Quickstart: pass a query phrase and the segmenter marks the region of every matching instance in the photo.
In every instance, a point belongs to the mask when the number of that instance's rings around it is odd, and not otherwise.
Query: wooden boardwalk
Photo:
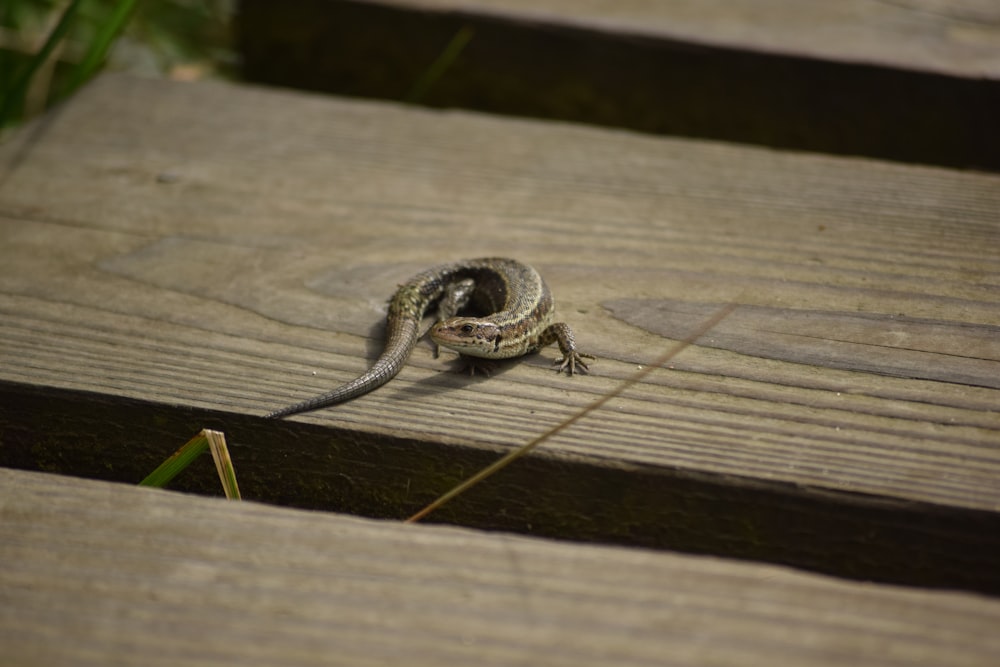
[[[773,664],[993,664],[1000,584],[1000,178],[998,174],[770,149],[217,83],[179,84],[108,74],[0,147],[0,466],[0,502],[0,644],[25,664],[169,663],[330,664],[522,664]],[[552,349],[471,380],[421,344],[400,376],[378,392],[335,408],[272,423],[259,416],[353,378],[379,353],[386,300],[398,284],[431,264],[484,255],[514,256],[540,269],[582,348],[598,357],[590,375],[570,378],[551,372]],[[680,356],[432,517],[465,528],[419,527],[135,489],[131,486],[204,426],[226,432],[245,497],[263,502],[384,519],[405,518],[455,483],[584,408],[645,367],[729,303],[734,311]],[[177,489],[217,494],[210,463],[178,477]],[[147,653],[159,617],[188,641]],[[23,470],[96,478],[85,482]],[[76,644],[50,642],[57,630]]]
[[[528,665],[579,666],[689,664],[839,666],[843,665],[992,666],[999,649],[1000,601],[972,595],[847,583],[777,567],[632,549],[585,546],[453,528],[414,526],[195,497],[113,484],[0,469],[0,637],[6,665],[418,665]]]

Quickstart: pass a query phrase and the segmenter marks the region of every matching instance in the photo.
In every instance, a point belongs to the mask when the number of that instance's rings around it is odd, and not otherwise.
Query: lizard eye
[[[475,329],[474,325],[467,323],[461,326],[461,330],[463,334],[472,334]]]

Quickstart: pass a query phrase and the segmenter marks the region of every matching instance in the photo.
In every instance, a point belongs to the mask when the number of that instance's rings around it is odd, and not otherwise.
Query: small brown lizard
[[[429,331],[434,344],[455,350],[464,356],[482,359],[507,359],[534,352],[556,342],[563,356],[554,362],[570,375],[589,368],[582,359],[595,357],[577,351],[572,329],[565,323],[552,323],[554,312],[553,301],[549,288],[535,269],[516,260],[501,258],[481,258],[439,266],[418,274],[400,287],[390,302],[387,319],[387,338],[384,350],[372,367],[361,376],[327,393],[270,413],[266,417],[273,419],[313,410],[350,400],[380,387],[398,374],[418,341],[420,322],[431,307],[438,305],[438,321]],[[476,317],[457,317],[464,308],[482,316]]]

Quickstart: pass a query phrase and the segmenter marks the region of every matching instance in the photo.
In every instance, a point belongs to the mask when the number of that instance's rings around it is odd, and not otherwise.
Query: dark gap
[[[642,132],[761,145],[784,149],[993,170],[1000,167],[1000,81],[748,50],[462,11],[435,11],[344,0],[296,0],[292,3],[243,0],[237,22],[244,77],[251,81],[342,95],[400,101],[460,31],[472,27],[474,36],[421,99],[430,107],[474,109],[499,114],[626,128]]]
[[[644,547],[780,564],[856,580],[1000,594],[1000,515],[995,513],[673,469],[561,459],[545,452],[544,446],[432,515],[433,521],[575,541]],[[244,498],[278,505],[402,520],[458,482],[498,459],[498,453],[425,441],[380,438],[339,428],[265,419],[12,383],[0,383],[0,466],[136,484],[203,427],[225,431]],[[210,495],[221,495],[212,461],[207,456],[176,478],[171,489]]]

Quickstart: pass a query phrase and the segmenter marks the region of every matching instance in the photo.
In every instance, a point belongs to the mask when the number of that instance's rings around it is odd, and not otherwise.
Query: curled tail
[[[367,393],[383,385],[397,375],[409,356],[417,340],[418,320],[407,318],[391,324],[386,348],[371,368],[362,375],[326,393],[267,414],[265,419],[277,419],[342,403]]]

